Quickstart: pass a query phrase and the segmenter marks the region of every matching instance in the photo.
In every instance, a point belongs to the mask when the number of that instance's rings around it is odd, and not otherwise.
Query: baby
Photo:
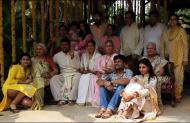
[[[132,108],[129,107],[133,105],[133,102],[135,102],[136,98],[138,95],[138,91],[143,90],[141,89],[145,89],[143,88],[145,87],[140,84],[138,79],[134,77],[134,79],[133,77],[127,86],[126,86],[124,90],[121,91],[120,96],[122,97],[120,105],[118,109],[118,114],[119,116],[124,118],[128,118],[129,114],[129,112],[132,112]],[[131,110],[128,110],[129,109]]]

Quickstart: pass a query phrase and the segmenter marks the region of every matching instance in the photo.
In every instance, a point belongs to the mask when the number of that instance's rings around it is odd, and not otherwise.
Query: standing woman
[[[181,92],[182,94],[183,89],[184,73],[184,65],[187,65],[188,61],[188,49],[187,34],[185,30],[180,26],[179,25],[178,20],[178,16],[173,14],[173,15],[170,16],[169,21],[169,27],[166,32],[162,34],[161,41],[161,56],[166,58],[168,60],[174,64],[175,85],[175,94],[176,102],[180,102],[182,97]]]
[[[90,79],[95,73],[95,64],[97,60],[101,55],[97,52],[96,47],[95,41],[93,40],[87,42],[86,52],[84,53],[83,54],[81,58],[81,66],[80,71],[82,75],[81,75],[78,88],[78,94],[77,103],[80,105],[84,105],[86,103],[91,102],[91,98],[89,94],[89,91]]]
[[[2,89],[4,96],[4,97],[0,105],[0,111],[2,111],[7,108],[9,107],[11,111],[15,113],[19,112],[19,110],[17,108],[17,104],[20,103],[26,97],[32,98],[34,95],[36,91],[36,89],[32,84],[31,86],[32,81],[31,70],[31,57],[26,53],[25,53],[21,55],[20,59],[20,63],[15,65],[12,65],[10,68],[7,80],[5,82]],[[28,100],[29,105],[31,106],[33,104],[29,101]]]
[[[46,55],[46,48],[44,44],[40,43],[37,43],[35,47],[35,55],[32,59],[32,66],[33,84],[37,89],[36,95],[34,96],[34,100],[33,104],[31,108],[34,110],[41,110],[44,104],[44,94],[46,94],[46,96],[52,96],[47,93],[49,92],[44,92],[45,87],[49,88],[48,87],[50,78],[54,75],[57,74],[58,70],[57,70],[56,66],[53,61],[52,58]],[[52,101],[50,100],[49,100],[47,101]]]

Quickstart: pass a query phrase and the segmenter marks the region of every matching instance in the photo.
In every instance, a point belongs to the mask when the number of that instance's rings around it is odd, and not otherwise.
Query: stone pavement
[[[115,115],[108,119],[98,119],[94,118],[95,113],[99,110],[96,108],[89,106],[80,106],[76,105],[72,106],[66,105],[62,107],[58,107],[54,105],[44,107],[44,110],[40,111],[32,111],[24,110],[17,114],[14,114],[8,111],[1,112],[0,114],[4,116],[0,116],[0,122],[131,122],[132,120],[127,119],[125,120],[116,118]],[[165,105],[163,108],[163,112],[161,116],[160,116],[155,120],[151,122],[185,122],[190,121],[190,105],[189,107],[190,101],[190,96],[186,95],[183,99],[181,103],[176,106],[177,107],[173,108],[169,105]]]

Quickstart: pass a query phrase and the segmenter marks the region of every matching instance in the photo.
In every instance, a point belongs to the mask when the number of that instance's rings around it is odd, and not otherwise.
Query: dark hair
[[[87,32],[83,32],[79,27],[80,30],[79,35],[79,37],[82,37],[82,39],[85,39],[86,35],[91,33],[89,25],[84,21],[80,21],[79,24],[84,24],[85,30]]]
[[[121,61],[125,62],[125,56],[120,54],[115,56],[114,57],[114,61],[118,59],[123,60]]]
[[[142,64],[146,65],[149,69],[148,73],[149,71],[149,81],[150,79],[150,78],[155,77],[155,74],[152,66],[150,61],[146,58],[143,58],[142,60],[141,58],[138,65]],[[140,72],[139,71],[139,73],[140,73]]]
[[[139,57],[133,57],[132,55],[128,55],[127,57],[126,55],[125,64],[127,64],[129,69],[132,70],[134,75],[135,75],[139,74],[139,70],[138,63]]]
[[[93,40],[89,40],[87,43],[87,44],[91,43],[95,46],[94,47],[96,46],[96,42]]]
[[[102,18],[103,18],[103,14],[99,11],[97,11],[93,14],[95,15],[93,16],[98,15]]]
[[[170,14],[168,19],[171,20],[169,19],[173,16],[175,16],[177,20],[177,25],[180,26],[181,26],[180,22],[179,21],[179,16],[177,14],[173,13]]]
[[[70,46],[71,44],[70,40],[66,37],[65,37],[61,39],[61,43],[65,42],[69,44]]]
[[[125,15],[126,15],[130,14],[132,17],[133,21],[137,20],[134,18],[136,18],[136,14],[132,11],[130,10],[126,12]]]
[[[76,26],[78,29],[78,23],[76,21],[72,21],[69,25],[70,29],[71,27],[72,26]]]
[[[107,27],[110,27],[108,26],[112,27],[112,30],[115,30],[115,25],[111,24],[108,24]]]
[[[59,27],[59,31],[63,26],[66,30],[67,31],[68,31],[68,27],[64,24],[62,23]]]
[[[30,60],[31,58],[31,56],[27,53],[23,52],[19,57],[18,61],[13,63],[14,64],[18,64],[19,63],[20,65],[20,60],[25,56],[29,58]]]
[[[159,17],[159,12],[155,10],[154,11],[150,11],[149,13],[149,17],[152,15],[156,15],[154,16]]]

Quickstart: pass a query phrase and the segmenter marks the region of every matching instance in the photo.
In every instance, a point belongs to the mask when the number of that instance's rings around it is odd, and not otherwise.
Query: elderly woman
[[[114,63],[113,58],[118,54],[114,53],[114,46],[113,42],[108,40],[108,41],[105,42],[105,55],[103,55],[97,59],[96,65],[95,68],[95,73],[96,74],[92,75],[90,82],[91,80],[90,85],[90,89],[89,87],[90,93],[89,92],[90,96],[91,94],[92,100],[91,102],[93,106],[99,106],[99,85],[95,82],[99,79],[97,78],[101,78],[105,75],[110,73],[114,71]]]
[[[91,102],[91,98],[89,94],[90,89],[89,91],[90,80],[91,76],[95,74],[95,64],[97,60],[101,55],[96,51],[96,48],[95,41],[94,40],[88,41],[87,44],[86,53],[83,54],[81,58],[81,66],[80,70],[82,74],[79,82],[78,90],[78,94],[77,103],[81,105],[83,105],[87,102]]]
[[[19,64],[13,65],[11,66],[8,75],[8,77],[3,85],[2,92],[3,90],[4,97],[1,103],[0,104],[0,111],[2,111],[7,108],[8,108],[8,106],[13,113],[17,113],[20,111],[16,108],[19,103],[22,103],[22,100],[26,98],[31,98],[27,101],[28,103],[28,107],[32,106],[31,99],[34,95],[36,91],[36,89],[32,84],[31,67],[31,60],[29,55],[25,53],[21,55]]]
[[[53,75],[57,74],[57,70],[56,66],[53,62],[52,58],[47,56],[45,53],[46,53],[46,48],[44,44],[40,43],[37,43],[35,47],[35,55],[32,59],[32,64],[33,72],[32,70],[33,78],[33,85],[37,88],[37,92],[34,98],[34,101],[32,107],[33,110],[38,110],[42,109],[42,108],[44,104],[44,90],[45,86],[49,86],[49,80]]]

